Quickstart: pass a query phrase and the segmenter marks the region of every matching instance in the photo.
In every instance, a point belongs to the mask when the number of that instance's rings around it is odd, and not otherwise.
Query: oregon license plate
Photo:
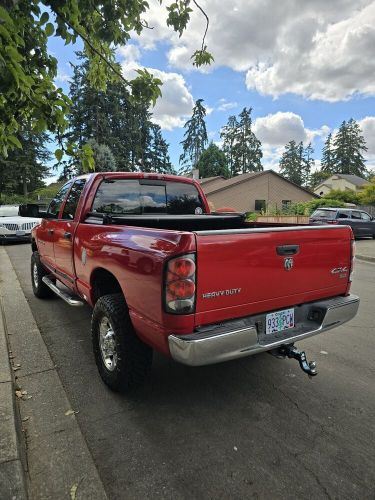
[[[266,334],[270,334],[292,328],[294,327],[294,308],[267,314],[266,317]]]
[[[25,236],[25,231],[21,230],[17,230],[16,232],[16,236]]]

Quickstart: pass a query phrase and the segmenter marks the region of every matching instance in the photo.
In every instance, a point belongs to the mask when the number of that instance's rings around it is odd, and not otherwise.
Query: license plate
[[[266,334],[270,334],[292,328],[294,327],[294,308],[290,309],[279,311],[272,313],[266,315]]]
[[[19,231],[16,231],[16,236],[23,236],[25,235],[25,231],[21,230],[17,230]]]

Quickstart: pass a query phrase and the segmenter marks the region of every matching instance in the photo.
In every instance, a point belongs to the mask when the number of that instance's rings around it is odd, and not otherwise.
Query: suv
[[[364,237],[370,237],[375,238],[375,220],[371,215],[364,211],[356,209],[344,208],[319,208],[313,212],[310,218],[310,224],[337,224],[348,225],[352,228],[355,238]]]
[[[30,241],[31,237],[31,229],[40,223],[41,219],[38,215],[38,207],[31,205],[0,205],[0,244],[6,241]],[[30,217],[26,216],[27,209],[29,208],[29,213],[31,207],[34,207],[33,214],[35,216]]]

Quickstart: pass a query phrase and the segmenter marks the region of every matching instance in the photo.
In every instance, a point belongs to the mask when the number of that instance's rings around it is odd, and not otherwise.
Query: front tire
[[[112,390],[127,392],[136,388],[143,383],[150,371],[152,363],[152,349],[141,341],[134,331],[125,301],[122,294],[111,294],[103,296],[96,302],[92,316],[91,328],[93,349],[96,363],[101,377],[105,384]]]
[[[41,298],[45,298],[50,297],[54,295],[54,292],[41,280],[44,276],[49,274],[47,270],[43,266],[40,261],[39,251],[34,251],[31,257],[31,280],[33,292],[36,297]]]

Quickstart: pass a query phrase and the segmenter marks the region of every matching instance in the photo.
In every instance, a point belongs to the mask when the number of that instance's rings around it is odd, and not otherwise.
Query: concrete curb
[[[25,484],[27,484],[29,498],[37,500],[50,499],[103,500],[107,499],[103,485],[66,393],[59,377],[57,369],[50,356],[5,249],[0,248],[0,267],[1,271],[0,292],[4,323],[12,356],[13,370],[9,365],[8,352],[2,339],[5,335],[0,332],[0,352],[5,351],[5,359],[0,358],[0,388],[7,391],[7,399],[0,393],[1,404],[6,401],[9,415],[6,421],[8,441],[3,440],[2,417],[0,423],[0,500],[17,499],[27,499]],[[21,417],[23,430],[26,438],[27,483],[20,477],[15,478],[14,473],[2,470],[3,464],[15,463],[21,466],[20,453],[22,441],[17,440],[17,414],[16,407]],[[14,398],[16,388],[18,397]]]
[[[21,500],[27,499],[25,474],[24,465],[25,452],[21,435],[21,426],[20,417],[16,406],[13,373],[9,361],[9,356],[6,325],[4,321],[4,313],[0,297],[0,498],[6,500],[8,499]]]

